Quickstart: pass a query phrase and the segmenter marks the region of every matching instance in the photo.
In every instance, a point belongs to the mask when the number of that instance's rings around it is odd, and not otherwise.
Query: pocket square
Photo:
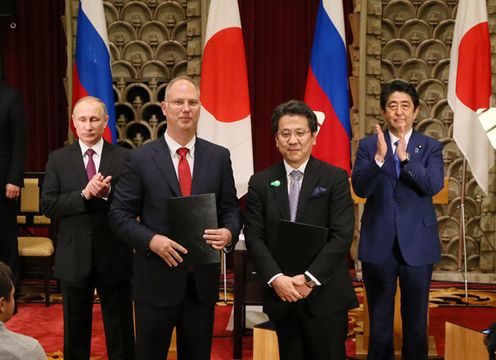
[[[327,191],[327,189],[323,187],[318,186],[314,188],[310,197],[310,199],[312,199],[320,197]]]

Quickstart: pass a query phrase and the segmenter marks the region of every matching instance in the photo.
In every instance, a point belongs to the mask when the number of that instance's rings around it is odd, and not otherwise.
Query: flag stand
[[[459,238],[458,261],[458,270],[462,272],[461,265],[462,247],[463,245],[464,268],[462,273],[464,280],[465,302],[467,306],[469,304],[468,299],[468,278],[467,255],[466,233],[465,222],[465,205],[466,183],[467,160],[463,156],[462,177],[461,201],[459,206],[461,211],[460,214],[459,230],[460,234]]]
[[[227,262],[226,255],[226,254],[223,250],[222,252],[222,267],[223,279],[224,297],[223,302],[224,300],[224,304],[227,304],[228,300],[227,299],[227,267],[226,260]]]

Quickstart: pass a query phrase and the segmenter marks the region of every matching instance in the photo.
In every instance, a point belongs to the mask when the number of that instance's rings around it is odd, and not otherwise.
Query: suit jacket
[[[316,287],[306,299],[308,309],[316,316],[326,316],[336,311],[346,310],[357,305],[355,294],[349,274],[346,258],[352,241],[354,226],[354,213],[347,174],[343,170],[311,157],[306,167],[301,189],[296,217],[295,221],[329,228],[327,244],[320,251],[307,270],[321,282],[321,286]],[[244,233],[249,254],[262,280],[267,283],[274,275],[282,272],[273,255],[278,236],[278,225],[280,219],[290,220],[288,197],[287,177],[283,161],[252,176],[249,183]],[[274,291],[268,287],[263,307],[269,315],[272,310],[284,304]],[[276,179],[280,182],[280,186],[273,186]]]
[[[18,91],[14,89],[0,84],[0,200],[5,200],[5,186],[7,183],[22,186],[26,148],[26,122],[22,98]]]
[[[71,145],[57,150],[49,154],[42,192],[42,209],[47,217],[59,219],[59,226],[55,256],[55,276],[65,281],[74,282],[85,280],[91,275],[104,282],[111,283],[129,280],[131,276],[131,248],[111,232],[108,220],[108,212],[112,196],[112,192],[119,180],[123,162],[127,149],[104,142],[101,159],[98,171],[105,176],[112,175],[111,193],[108,200],[93,198],[89,200],[82,199],[81,192],[88,182],[80,146],[78,142]]]
[[[408,265],[417,266],[435,263],[440,260],[440,247],[436,215],[431,197],[441,190],[444,183],[442,149],[442,144],[435,140],[414,130],[407,146],[407,151],[411,156],[410,160],[401,170],[399,180],[396,176],[395,165],[389,132],[385,132],[385,138],[388,148],[384,165],[379,168],[374,159],[377,147],[377,135],[372,135],[360,141],[352,176],[352,183],[356,195],[367,198],[361,221],[359,252],[360,260],[371,263],[381,263],[390,252],[397,237],[402,256]]]
[[[166,204],[166,198],[181,196],[179,184],[167,143],[163,136],[156,140],[131,151],[125,161],[123,177],[116,187],[109,216],[112,228],[120,236],[134,249],[133,298],[138,303],[155,306],[174,306],[180,303],[186,289],[188,270],[184,263],[174,268],[169,267],[164,260],[149,249],[149,243],[155,234],[170,235]],[[233,245],[237,240],[240,229],[240,216],[229,152],[227,149],[198,138],[195,144],[195,155],[192,182],[192,194],[215,193],[217,206],[219,227],[227,228],[232,232]],[[214,302],[218,299],[219,277],[220,268],[219,264],[195,266],[194,271],[195,288],[201,302]]]

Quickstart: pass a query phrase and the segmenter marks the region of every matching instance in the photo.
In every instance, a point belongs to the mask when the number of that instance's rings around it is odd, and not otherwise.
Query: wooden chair
[[[18,203],[18,209],[17,222],[19,226],[18,247],[19,254],[23,263],[29,262],[40,264],[42,275],[43,273],[45,303],[46,307],[50,305],[50,284],[54,254],[54,243],[51,236],[52,232],[52,224],[49,218],[45,217],[41,212],[40,203],[41,189],[44,173],[36,172],[29,172],[25,174],[24,182]],[[49,235],[48,236],[40,236],[36,234],[35,228],[44,228]]]

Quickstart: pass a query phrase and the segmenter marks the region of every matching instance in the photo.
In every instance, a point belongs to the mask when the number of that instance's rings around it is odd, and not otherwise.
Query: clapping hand
[[[375,156],[375,160],[380,163],[383,163],[387,152],[387,145],[386,143],[384,134],[379,124],[376,124],[375,126],[377,134],[377,150]]]

